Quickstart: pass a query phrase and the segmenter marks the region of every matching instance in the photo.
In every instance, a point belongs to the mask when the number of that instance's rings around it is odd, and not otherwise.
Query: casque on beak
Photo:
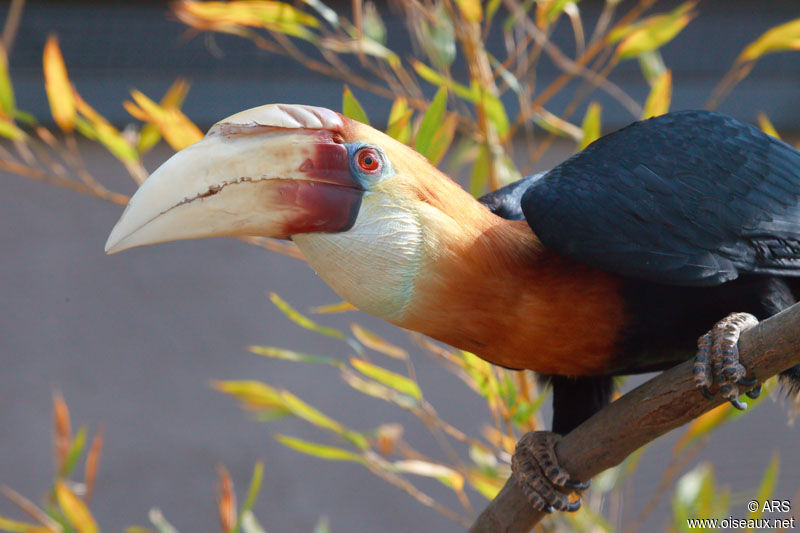
[[[111,232],[105,247],[106,253],[114,253],[133,247],[175,240],[220,236],[254,235],[279,238],[287,238],[298,233],[346,231],[352,226],[360,205],[363,187],[351,172],[349,152],[343,142],[343,120],[339,115],[326,109],[307,106],[273,104],[241,112],[214,125],[202,140],[175,154],[155,171],[132,197],[124,213]]]

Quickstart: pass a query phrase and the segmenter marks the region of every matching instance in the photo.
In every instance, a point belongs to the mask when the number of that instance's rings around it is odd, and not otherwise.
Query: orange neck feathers
[[[524,221],[509,221],[494,215],[448,179],[455,188],[443,187],[444,194],[425,200],[439,211],[453,215],[433,221],[437,231],[426,260],[427,264],[417,282],[414,301],[401,325],[421,332],[456,347],[470,351],[494,363],[508,367],[530,369],[543,373],[582,375],[605,373],[614,354],[619,332],[624,322],[624,307],[617,280],[610,275],[559,257],[545,249]]]

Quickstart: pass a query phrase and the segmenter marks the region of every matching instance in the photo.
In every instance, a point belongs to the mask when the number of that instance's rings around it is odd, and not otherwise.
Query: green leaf
[[[343,102],[342,104],[343,114],[347,117],[362,123],[369,125],[369,120],[366,113],[361,105],[351,91],[348,86],[345,85],[343,95]]]
[[[253,353],[267,357],[297,362],[301,362],[321,364],[325,364],[333,366],[341,366],[342,363],[335,359],[330,357],[311,355],[275,347],[251,345],[247,347],[247,350]]]
[[[478,197],[482,196],[486,190],[488,184],[490,159],[488,149],[484,143],[480,147],[478,155],[473,167],[469,187],[470,192],[473,196]]]
[[[692,10],[696,6],[696,1],[682,3],[678,8],[669,13],[649,17],[633,27],[621,41],[618,46],[615,55],[620,60],[636,57],[641,53],[657,49],[669,42],[694,18],[695,14]],[[614,38],[619,34],[615,33]]]
[[[293,415],[321,428],[330,430],[340,435],[358,447],[364,449],[368,447],[368,442],[366,438],[359,433],[349,430],[336,421],[329,417],[291,393],[287,391],[281,391],[281,397],[285,406]]]
[[[400,393],[376,381],[364,379],[358,374],[354,372],[343,372],[342,377],[346,384],[356,390],[366,395],[392,403],[404,409],[412,410],[419,407],[419,402],[411,397]]]
[[[76,434],[70,449],[59,473],[59,477],[66,478],[69,476],[80,457],[84,449],[87,436],[87,428],[83,425]]]
[[[332,328],[321,326],[297,311],[275,293],[270,293],[269,297],[271,301],[285,316],[298,325],[304,328],[320,334],[339,339],[346,340],[346,336],[338,330]]]
[[[327,460],[339,460],[350,461],[365,464],[365,460],[359,455],[345,449],[311,442],[285,435],[280,434],[276,434],[275,439],[282,444],[287,447],[303,453]]]
[[[18,140],[23,139],[26,135],[23,130],[18,127],[12,122],[4,118],[0,118],[0,136],[13,140]]]
[[[429,154],[432,150],[434,137],[444,118],[447,102],[447,90],[443,85],[437,92],[423,117],[416,137],[414,146],[415,150],[430,160]]]
[[[245,502],[241,508],[238,516],[237,521],[232,530],[231,533],[238,533],[245,519],[245,515],[250,512],[258,496],[262,482],[264,465],[263,461],[258,461],[255,466],[254,469],[249,486]]]
[[[472,87],[468,87],[453,80],[437,72],[423,63],[412,59],[411,62],[412,66],[420,77],[432,84],[438,87],[444,86],[453,91],[455,94],[463,99],[473,103],[477,103],[479,99],[479,90],[476,85]]]
[[[582,124],[583,138],[579,146],[581,150],[600,137],[601,133],[601,121],[602,107],[596,102],[592,102],[588,107]]]
[[[483,88],[481,92],[481,104],[487,117],[495,127],[499,136],[502,138],[508,133],[509,127],[509,121],[504,107],[500,99]]]
[[[9,71],[8,59],[6,51],[4,47],[0,44],[0,105],[5,113],[10,117],[14,117],[16,113],[16,106],[14,93]]]
[[[366,376],[371,378],[401,393],[418,400],[422,399],[422,393],[418,385],[411,379],[378,366],[361,359],[351,358],[350,361],[353,367]]]
[[[430,162],[434,165],[438,165],[445,155],[450,147],[454,138],[458,119],[457,115],[450,113],[437,130],[434,136],[428,156]]]

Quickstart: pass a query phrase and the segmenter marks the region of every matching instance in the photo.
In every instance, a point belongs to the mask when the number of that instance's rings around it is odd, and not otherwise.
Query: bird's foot
[[[695,385],[708,398],[713,397],[712,384],[736,408],[742,410],[747,409],[747,404],[739,400],[740,388],[745,389],[748,397],[757,398],[761,392],[761,386],[755,379],[746,377],[747,371],[739,361],[738,340],[742,332],[758,324],[758,320],[753,315],[746,313],[733,313],[719,322],[707,333],[698,339],[698,350],[695,357],[693,370]]]
[[[554,446],[559,437],[556,433],[544,431],[532,431],[523,435],[517,444],[512,460],[512,473],[523,492],[534,507],[541,512],[551,513],[556,510],[574,512],[581,507],[581,498],[574,501],[569,500],[569,493],[585,490],[589,486],[588,482],[577,482],[570,480],[569,474],[557,463]]]

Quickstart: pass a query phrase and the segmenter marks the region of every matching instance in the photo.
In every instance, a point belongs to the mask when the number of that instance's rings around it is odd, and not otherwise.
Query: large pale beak
[[[215,128],[202,140],[175,154],[153,173],[132,197],[125,211],[108,238],[105,249],[108,254],[134,247],[175,240],[219,236],[255,235],[282,238],[300,233],[345,231],[351,227],[359,209],[363,188],[350,171],[348,152],[337,132],[324,129],[292,128],[254,125],[229,125]]]

